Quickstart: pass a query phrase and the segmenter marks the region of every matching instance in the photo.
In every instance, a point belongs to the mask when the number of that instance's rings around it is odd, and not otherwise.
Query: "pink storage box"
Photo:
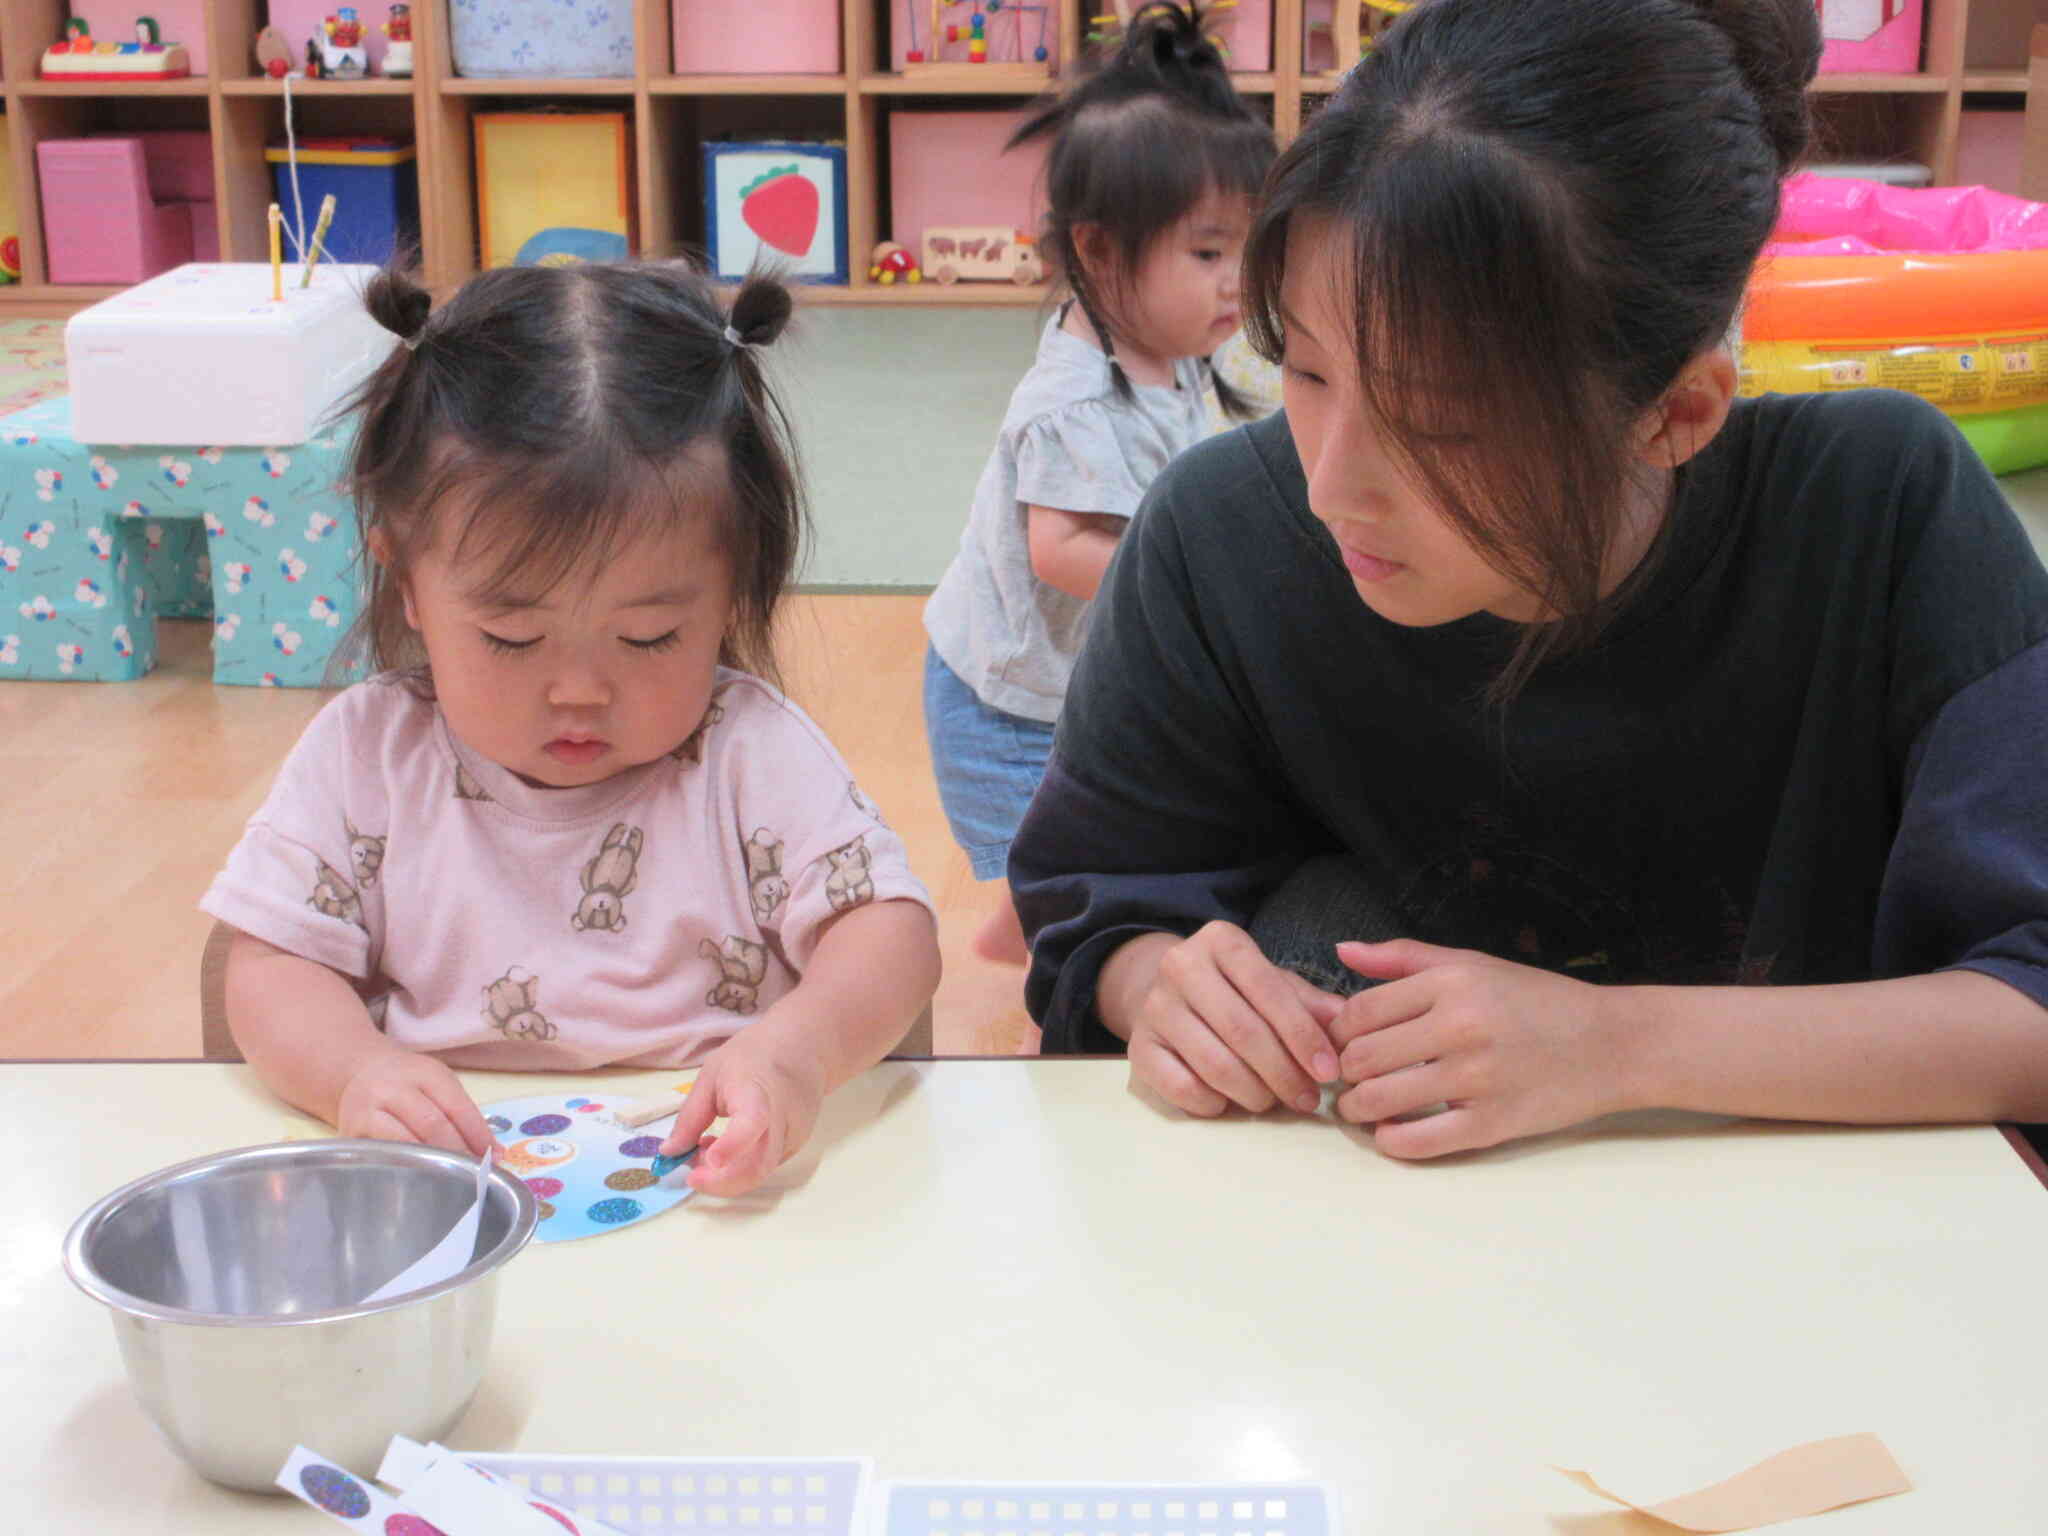
[[[307,39],[324,35],[324,20],[343,3],[354,3],[364,27],[364,39],[372,75],[382,75],[387,40],[381,25],[389,19],[389,6],[377,0],[267,0],[268,23],[283,33],[292,50],[295,66],[303,62]],[[416,38],[425,23],[425,7],[414,1],[413,18]],[[250,69],[255,68],[252,54]]]
[[[673,0],[673,71],[678,74],[755,73],[838,74],[842,67],[842,22],[838,0],[751,0],[746,6],[735,6],[728,0]]]
[[[161,195],[159,187],[182,191],[202,189],[190,163],[195,138],[201,153],[207,152],[205,133],[170,132],[40,141],[37,154],[50,282],[61,284],[133,284],[194,259],[199,251],[219,252],[210,163],[203,181],[204,200]]]
[[[1919,66],[1925,0],[1817,0],[1824,42],[1820,69],[1822,73],[1918,73]]]
[[[137,17],[148,14],[158,20],[162,42],[183,44],[189,54],[191,75],[201,77],[211,72],[204,0],[71,0],[70,13],[86,20],[94,37],[100,41],[121,42],[134,40]],[[54,34],[45,42],[57,42]]]
[[[927,225],[999,225],[1035,233],[1043,215],[1041,176],[1046,152],[1042,141],[1003,153],[1007,139],[1025,119],[1021,111],[936,111],[899,110],[889,113],[891,216],[888,237],[917,253]],[[856,263],[865,264],[867,252],[855,252]]]

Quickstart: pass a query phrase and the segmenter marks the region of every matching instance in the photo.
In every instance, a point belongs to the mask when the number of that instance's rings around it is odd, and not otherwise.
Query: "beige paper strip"
[[[1556,1467],[1558,1471],[1594,1494],[1689,1532],[1716,1533],[1745,1530],[1911,1490],[1912,1485],[1887,1448],[1875,1435],[1865,1433],[1812,1442],[1784,1451],[1722,1482],[1654,1505],[1637,1503],[1603,1488],[1585,1471]]]

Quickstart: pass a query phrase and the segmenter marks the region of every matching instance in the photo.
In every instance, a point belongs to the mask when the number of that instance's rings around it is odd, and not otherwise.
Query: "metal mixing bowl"
[[[65,1265],[74,1284],[109,1308],[131,1384],[147,1413],[181,1456],[205,1477],[232,1487],[267,1492],[295,1443],[363,1472],[375,1470],[393,1433],[424,1441],[444,1437],[473,1398],[485,1368],[494,1322],[497,1270],[530,1241],[539,1213],[533,1192],[501,1167],[489,1178],[475,1262],[442,1283],[368,1306],[360,1302],[439,1242],[475,1197],[475,1161],[430,1148],[373,1141],[338,1140],[257,1146],[198,1159],[140,1178],[100,1200],[78,1219],[65,1240]]]

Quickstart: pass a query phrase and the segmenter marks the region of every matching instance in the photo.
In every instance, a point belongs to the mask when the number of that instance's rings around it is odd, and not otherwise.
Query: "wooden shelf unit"
[[[887,114],[898,101],[968,104],[1026,100],[1035,87],[1006,75],[977,79],[965,68],[930,77],[888,71],[889,17],[906,0],[841,0],[843,72],[829,75],[677,75],[671,69],[671,6],[694,0],[634,0],[636,73],[612,79],[475,79],[453,75],[447,0],[415,0],[416,76],[411,80],[293,82],[295,127],[302,134],[406,134],[418,145],[423,256],[430,282],[453,286],[476,269],[476,226],[471,129],[473,114],[501,104],[624,107],[633,118],[640,248],[653,255],[702,240],[697,145],[736,121],[753,132],[835,137],[847,145],[850,284],[804,288],[807,303],[925,306],[1036,304],[1043,290],[996,284],[885,286],[866,281],[865,256],[887,229]],[[211,132],[221,247],[229,260],[264,260],[270,175],[262,150],[283,134],[283,86],[256,73],[252,44],[265,16],[264,0],[206,0],[213,75],[184,81],[122,85],[49,82],[36,78],[40,53],[63,30],[66,0],[0,0],[0,47],[25,280],[0,288],[0,314],[63,314],[113,290],[50,284],[42,247],[34,145],[42,138],[119,128],[203,128]],[[1831,140],[1853,157],[1907,157],[1930,164],[1940,182],[1952,177],[1963,95],[1992,93],[2027,103],[2029,195],[2048,199],[2048,27],[2031,30],[2031,0],[1926,0],[1925,71],[1913,76],[1824,76],[1815,86],[1816,104]],[[1241,91],[1269,105],[1277,134],[1287,140],[1336,84],[1339,75],[1304,70],[1304,0],[1273,0],[1272,69],[1238,76]],[[1098,0],[1049,0],[1056,8],[1061,59],[1075,59]],[[371,25],[383,18],[378,0],[359,0]]]

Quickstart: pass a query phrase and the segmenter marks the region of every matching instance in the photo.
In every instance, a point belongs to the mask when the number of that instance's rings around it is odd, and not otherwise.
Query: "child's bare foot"
[[[1022,966],[1029,963],[1030,953],[1013,903],[1005,892],[1000,909],[990,915],[976,934],[970,947],[977,957],[996,963]]]

